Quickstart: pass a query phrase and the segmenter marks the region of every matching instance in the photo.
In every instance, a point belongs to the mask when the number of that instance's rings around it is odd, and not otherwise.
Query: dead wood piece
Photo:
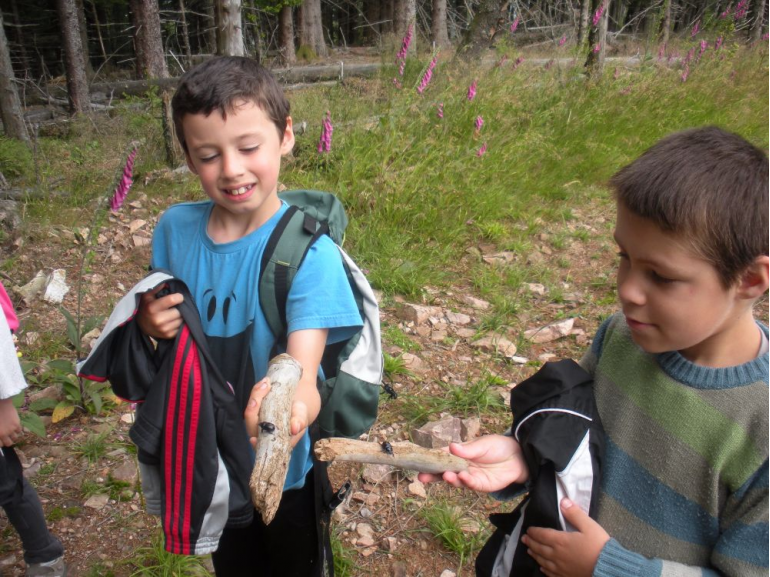
[[[407,441],[390,443],[388,448],[379,443],[342,438],[329,438],[320,440],[315,443],[314,449],[316,457],[322,461],[346,461],[371,464],[384,464],[397,468],[437,474],[447,471],[458,472],[468,470],[468,464],[466,460],[439,449],[428,449]]]
[[[291,408],[297,386],[302,374],[302,368],[299,362],[287,354],[282,354],[273,358],[269,364],[267,376],[270,380],[271,390],[264,399],[260,409],[255,462],[249,483],[253,504],[260,513],[265,524],[269,524],[275,516],[282,495],[292,449],[290,442],[291,438],[290,425]]]

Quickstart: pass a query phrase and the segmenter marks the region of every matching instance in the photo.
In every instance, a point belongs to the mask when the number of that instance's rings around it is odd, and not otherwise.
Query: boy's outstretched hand
[[[562,499],[560,506],[564,519],[578,531],[568,532],[551,529],[531,527],[521,541],[528,547],[528,552],[540,566],[543,573],[548,577],[591,577],[602,549],[611,538],[603,528],[578,506],[568,499]]]
[[[251,445],[256,448],[258,431],[259,415],[262,403],[271,388],[270,382],[269,378],[265,377],[253,386],[244,414],[244,420]],[[304,434],[308,424],[308,412],[306,404],[301,401],[295,401],[292,406],[292,412],[290,420],[291,440],[291,446],[294,447]]]
[[[528,470],[519,444],[511,437],[500,435],[487,435],[466,444],[450,443],[449,452],[470,462],[468,470],[459,473],[445,472],[441,477],[425,473],[418,474],[418,479],[423,482],[432,482],[441,478],[448,483],[456,487],[466,487],[473,490],[487,492],[501,490],[513,483],[524,483],[528,478]]]

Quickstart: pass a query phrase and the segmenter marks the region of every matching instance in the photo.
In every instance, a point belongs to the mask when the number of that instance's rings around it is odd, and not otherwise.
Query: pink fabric
[[[12,303],[2,283],[0,283],[0,307],[5,315],[8,323],[11,330],[15,332],[19,326],[19,322]]]

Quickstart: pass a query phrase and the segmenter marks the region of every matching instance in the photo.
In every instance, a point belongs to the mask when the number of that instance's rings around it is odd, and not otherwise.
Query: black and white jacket
[[[214,364],[201,324],[198,310],[186,285],[165,271],[154,271],[137,284],[116,306],[89,356],[77,366],[78,376],[102,382],[109,379],[116,396],[140,404],[129,436],[137,446],[144,495],[149,513],[160,515],[168,551],[179,554],[207,554],[216,550],[224,527],[241,527],[251,524],[254,510],[248,486],[252,456],[244,423],[233,389]],[[142,333],[134,319],[141,295],[165,283],[171,292],[180,292],[185,300],[178,307],[184,322],[174,340],[161,340],[155,349],[148,337]]]
[[[569,531],[574,530],[563,518],[559,506],[561,500],[567,497],[595,518],[604,449],[604,435],[594,399],[592,377],[573,361],[565,360],[553,363],[547,363],[533,376],[517,385],[511,392],[513,422],[511,433],[521,446],[529,471],[527,486],[513,485],[496,496],[509,498],[528,490],[528,494],[515,510],[509,513],[490,515],[490,521],[498,528],[477,557],[476,572],[479,577],[521,577],[542,575],[536,562],[528,555],[526,546],[521,544],[521,538],[529,527],[543,527]]]

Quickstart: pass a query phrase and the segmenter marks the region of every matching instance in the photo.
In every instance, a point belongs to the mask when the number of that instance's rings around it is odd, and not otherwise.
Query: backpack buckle
[[[348,479],[335,493],[330,501],[328,505],[329,510],[333,510],[343,502],[351,488],[351,483]]]

